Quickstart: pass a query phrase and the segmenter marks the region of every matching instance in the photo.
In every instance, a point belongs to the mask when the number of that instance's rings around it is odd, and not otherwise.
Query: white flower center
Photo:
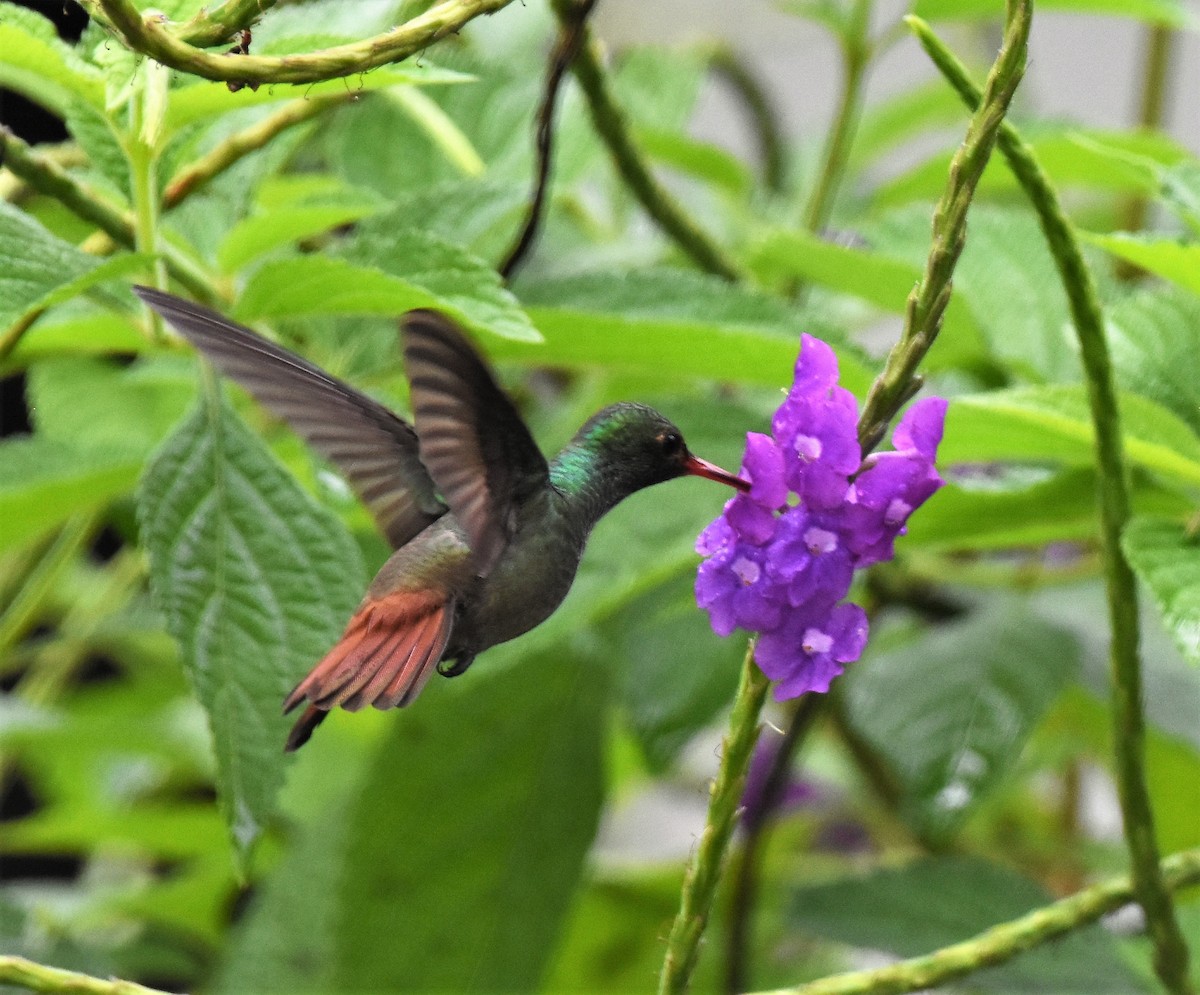
[[[833,641],[831,636],[814,628],[805,631],[802,641],[802,648],[808,655],[814,655],[828,653],[832,647]]]
[[[913,510],[911,506],[899,498],[894,498],[889,504],[885,513],[885,521],[890,525],[895,525],[903,523]]]
[[[732,569],[745,586],[750,586],[757,582],[761,575],[761,569],[757,563],[744,557],[739,557],[732,565]]]
[[[813,462],[820,458],[822,451],[822,445],[820,439],[812,436],[798,434],[795,439],[794,448],[800,459],[806,462]]]
[[[836,534],[827,530],[817,527],[810,527],[804,534],[804,542],[810,553],[814,554],[826,554],[832,552],[838,548],[838,540]]]

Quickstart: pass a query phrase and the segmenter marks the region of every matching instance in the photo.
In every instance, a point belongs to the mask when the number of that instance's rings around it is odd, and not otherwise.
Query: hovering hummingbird
[[[446,316],[430,310],[411,310],[401,320],[401,335],[416,429],[373,400],[304,359],[207,308],[140,285],[133,290],[223,372],[284,421],[344,474],[395,549],[373,580],[340,640],[284,700],[284,713],[309,702],[287,739],[286,751],[298,749],[333,707],[387,709],[411,704],[436,668],[445,676],[462,675],[481,651],[530,631],[554,613],[573,582],[589,531],[606,512],[635,491],[682,475],[697,475],[748,491],[749,483],[690,453],[678,428],[655,409],[636,403],[613,404],[592,416],[549,465],[519,414],[461,330]]]

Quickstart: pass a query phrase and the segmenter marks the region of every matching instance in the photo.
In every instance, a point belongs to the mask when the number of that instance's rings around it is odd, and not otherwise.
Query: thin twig
[[[1137,123],[1142,129],[1158,129],[1164,118],[1169,91],[1168,80],[1177,43],[1177,30],[1165,23],[1145,27],[1146,33],[1145,52],[1141,69],[1137,76],[1142,82]],[[1138,193],[1130,196],[1123,208],[1121,228],[1128,231],[1140,231],[1145,225],[1149,199],[1143,194]],[[1137,270],[1125,262],[1121,267],[1122,272]]]
[[[399,62],[462,28],[470,20],[506,7],[513,0],[443,0],[408,22],[378,36],[310,53],[274,57],[247,55],[213,54],[189,44],[174,34],[159,14],[143,15],[130,0],[81,0],[86,9],[110,25],[126,46],[172,68],[215,81],[262,85],[274,83],[302,84],[358,74],[388,64]]]
[[[1134,575],[1120,547],[1120,538],[1131,512],[1114,375],[1104,333],[1103,317],[1092,276],[1083,258],[1074,230],[1045,174],[1015,128],[1006,122],[999,133],[999,145],[1036,211],[1067,295],[1085,372],[1096,447],[1101,540],[1111,634],[1110,663],[1113,683],[1114,743],[1119,794],[1138,901],[1142,905],[1155,951],[1155,970],[1165,987],[1180,995],[1193,991],[1188,976],[1188,952],[1167,887],[1160,875],[1153,814],[1145,775],[1145,721],[1143,713],[1137,590]],[[928,54],[969,106],[980,97],[963,68],[925,22],[910,17],[909,22]]]
[[[759,717],[770,682],[753,661],[754,643],[751,639],[743,662],[740,682],[730,719],[729,731],[724,739],[718,772],[710,790],[710,800],[706,824],[687,872],[681,894],[681,904],[670,933],[658,988],[659,995],[677,994],[685,991],[696,962],[729,842],[735,827],[750,761],[759,732]]]
[[[329,108],[348,102],[354,98],[353,92],[316,95],[291,101],[267,117],[253,125],[233,134],[203,156],[180,170],[167,184],[163,196],[163,209],[171,209],[250,153],[263,147],[283,131],[312,119]]]
[[[832,976],[799,987],[756,993],[760,995],[896,995],[932,988],[990,966],[1005,962],[1023,952],[1044,944],[1095,922],[1103,916],[1134,900],[1134,887],[1129,877],[1119,877],[1096,885],[1010,921],[993,927],[966,941],[943,948],[932,954],[906,960],[879,969],[853,972]],[[1161,874],[1168,887],[1177,890],[1200,882],[1200,848],[1172,855],[1162,862]]]
[[[550,57],[544,92],[537,118],[535,140],[537,161],[534,185],[526,218],[521,230],[498,270],[505,279],[510,280],[534,245],[541,225],[552,165],[554,135],[553,124],[556,105],[562,82],[584,39],[584,25],[597,0],[578,0],[578,2],[563,2],[554,4],[560,20],[559,36]]]
[[[678,202],[655,179],[632,138],[625,118],[610,92],[595,45],[585,25],[583,42],[572,67],[586,98],[593,123],[599,136],[608,149],[616,167],[630,190],[653,220],[701,269],[730,281],[738,281],[742,276],[741,267],[689,217]]]
[[[169,995],[164,992],[121,979],[103,979],[76,972],[46,966],[19,956],[0,956],[0,983],[22,986],[32,991],[51,993],[68,993],[72,995]]]

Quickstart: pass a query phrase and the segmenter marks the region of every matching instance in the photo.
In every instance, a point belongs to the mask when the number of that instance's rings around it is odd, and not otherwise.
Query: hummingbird
[[[572,585],[590,530],[606,512],[640,489],[690,473],[748,491],[750,483],[691,454],[678,427],[653,408],[632,402],[612,404],[592,416],[549,464],[516,409],[462,329],[443,313],[413,309],[400,318],[400,336],[413,413],[411,425],[382,405],[303,358],[210,309],[159,290],[136,285],[133,291],[220,370],[286,423],[341,472],[369,510],[394,550],[373,580],[340,639],[283,701],[284,714],[306,703],[285,744],[286,752],[300,748],[331,709],[396,708],[412,703],[436,669],[447,678],[464,673],[480,652],[533,630],[557,609]]]

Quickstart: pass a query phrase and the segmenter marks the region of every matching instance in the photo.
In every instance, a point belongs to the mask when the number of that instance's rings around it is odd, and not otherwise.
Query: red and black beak
[[[698,476],[728,485],[744,492],[748,492],[751,487],[751,483],[734,475],[714,464],[688,453],[683,462],[683,466],[685,474]]]

